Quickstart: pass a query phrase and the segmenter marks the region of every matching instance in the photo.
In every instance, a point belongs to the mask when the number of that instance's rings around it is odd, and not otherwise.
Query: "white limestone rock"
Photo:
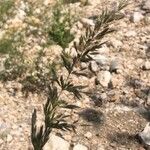
[[[44,147],[44,149],[42,150],[69,150],[70,144],[68,142],[61,138],[53,134],[51,134],[49,140],[48,141]]]
[[[87,150],[89,149],[85,146],[80,144],[78,144],[74,146],[73,150]]]

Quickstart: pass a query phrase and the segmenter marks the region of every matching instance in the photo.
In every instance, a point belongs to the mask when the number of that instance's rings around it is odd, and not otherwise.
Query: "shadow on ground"
[[[119,132],[115,132],[111,134],[108,134],[107,138],[108,138],[111,143],[116,143],[118,145],[125,145],[126,147],[126,145],[130,146],[130,144],[136,143],[134,144],[139,144],[139,142],[137,138],[137,134],[129,134],[128,132],[124,132],[118,133]]]
[[[86,109],[82,110],[84,111],[79,112],[79,116],[83,118],[83,120],[84,120],[89,123],[92,123],[94,125],[102,125],[104,122],[104,114],[100,111],[95,110],[95,109],[88,108]]]

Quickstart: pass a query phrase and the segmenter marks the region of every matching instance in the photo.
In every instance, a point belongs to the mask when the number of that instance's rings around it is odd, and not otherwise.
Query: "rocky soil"
[[[66,114],[71,114],[70,122],[74,123],[76,127],[76,134],[72,131],[63,132],[57,130],[52,133],[49,141],[43,150],[131,150],[140,150],[149,149],[137,138],[137,134],[143,130],[146,125],[150,120],[150,0],[130,0],[128,5],[123,11],[126,17],[113,25],[117,31],[105,38],[108,42],[102,48],[98,49],[99,54],[93,58],[93,61],[88,64],[84,63],[80,65],[86,73],[88,65],[95,74],[94,76],[80,77],[73,77],[74,81],[83,84],[89,85],[88,90],[93,93],[87,96],[86,94],[81,100],[72,99],[69,96],[68,101],[80,107],[78,109],[65,111]],[[0,150],[21,150],[32,149],[30,138],[31,116],[34,108],[37,108],[39,117],[42,118],[42,105],[44,98],[41,93],[30,93],[26,98],[22,92],[22,85],[16,81],[8,81],[6,82],[0,82]],[[22,45],[20,46],[20,50],[25,51],[30,63],[32,60],[36,51],[42,48],[42,44],[46,42],[48,37],[45,33],[45,30],[50,23],[49,19],[51,15],[51,9],[54,3],[54,0],[45,0],[41,1],[29,0],[16,0],[12,9],[10,15],[6,16],[6,21],[2,24],[0,24],[0,39],[4,36],[7,31],[14,32],[17,34],[21,34],[22,40]],[[89,4],[84,7],[83,2],[78,2],[70,4],[71,10],[79,18],[77,22],[75,22],[71,30],[77,37],[82,33],[82,29],[87,25],[94,25],[93,16],[101,13],[102,8],[109,7],[114,7],[117,2],[113,0],[89,0]],[[61,51],[60,46],[55,45],[48,50],[48,56],[52,62],[59,55]],[[98,84],[94,84],[96,80]],[[2,64],[0,69],[2,69]]]

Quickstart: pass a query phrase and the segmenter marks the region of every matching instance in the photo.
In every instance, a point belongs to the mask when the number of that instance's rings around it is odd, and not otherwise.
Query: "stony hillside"
[[[150,120],[150,0],[129,0],[128,5],[120,12],[124,15],[123,19],[114,22],[111,27],[116,30],[102,39],[107,42],[97,49],[98,54],[94,55],[92,60],[88,62],[83,62],[74,69],[80,70],[80,74],[85,74],[81,76],[72,75],[71,80],[78,85],[87,85],[85,92],[80,100],[67,93],[63,93],[62,98],[66,100],[68,103],[76,106],[75,108],[58,110],[59,113],[69,116],[66,121],[76,126],[75,131],[65,131],[53,129],[48,142],[45,146],[43,150],[141,150],[148,149],[150,144],[150,140],[144,141],[143,134],[139,134]],[[50,79],[47,69],[51,63],[57,63],[56,67],[59,75],[67,76],[67,72],[62,66],[60,59],[62,51],[68,52],[72,56],[76,55],[73,45],[74,41],[78,42],[80,37],[85,31],[86,27],[94,27],[96,18],[101,14],[103,9],[114,9],[118,6],[118,1],[112,0],[75,0],[70,3],[69,0],[57,5],[55,0],[0,0],[0,96],[0,150],[28,150],[33,149],[31,141],[31,118],[33,110],[37,108],[39,124],[43,121],[43,105],[46,99],[45,86]],[[67,20],[58,24],[57,20],[61,15]],[[149,139],[150,128],[146,133]],[[59,14],[60,9],[63,13]]]

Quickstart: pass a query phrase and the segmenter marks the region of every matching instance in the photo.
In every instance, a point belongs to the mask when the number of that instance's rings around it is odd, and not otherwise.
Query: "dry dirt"
[[[80,107],[79,109],[65,111],[66,114],[72,114],[69,121],[74,123],[76,127],[76,133],[72,132],[53,131],[58,135],[61,136],[73,146],[77,143],[80,143],[84,145],[90,150],[145,150],[144,146],[139,141],[136,135],[145,127],[146,123],[150,121],[149,105],[147,104],[148,94],[150,91],[150,70],[141,68],[146,61],[150,61],[150,15],[141,9],[142,4],[142,0],[131,0],[130,3],[123,11],[125,18],[113,25],[118,31],[105,38],[109,41],[106,46],[109,50],[104,52],[104,56],[110,61],[114,59],[118,61],[121,67],[118,73],[111,73],[111,78],[113,87],[107,87],[103,89],[94,83],[95,75],[90,78],[87,77],[73,78],[76,82],[89,85],[89,91],[92,91],[92,95],[85,96],[80,100],[76,100],[69,96],[68,101]],[[0,150],[22,150],[31,149],[30,135],[31,121],[31,115],[34,109],[37,107],[39,118],[42,118],[42,104],[44,101],[44,96],[40,93],[29,93],[28,97],[25,97],[21,91],[22,85],[16,81],[9,81],[4,83],[0,81]],[[25,14],[16,19],[13,16],[8,19],[0,29],[0,32],[8,30],[12,28],[18,32],[22,32],[24,43],[20,48],[25,51],[30,61],[36,50],[40,49],[41,43],[47,40],[47,36],[42,29],[46,21],[46,17],[51,15],[49,11],[53,4],[53,0],[36,1],[26,0],[28,1],[16,0],[13,10],[18,16],[20,12],[18,10],[27,7],[33,10],[33,13],[29,15]],[[102,8],[109,6],[115,1],[112,0],[89,0],[91,4],[84,6],[79,3],[75,3],[70,6],[75,14],[80,17],[79,21],[75,25],[81,23],[82,17],[87,18],[100,13]],[[135,12],[140,12],[144,18],[137,22],[133,22],[131,18]],[[54,50],[50,56],[53,61],[58,53]],[[38,31],[37,35],[31,34],[34,29]],[[81,34],[81,29],[76,28],[77,33]],[[32,25],[34,19],[36,25]],[[99,98],[103,95],[106,98]],[[28,37],[26,34],[28,31]]]

